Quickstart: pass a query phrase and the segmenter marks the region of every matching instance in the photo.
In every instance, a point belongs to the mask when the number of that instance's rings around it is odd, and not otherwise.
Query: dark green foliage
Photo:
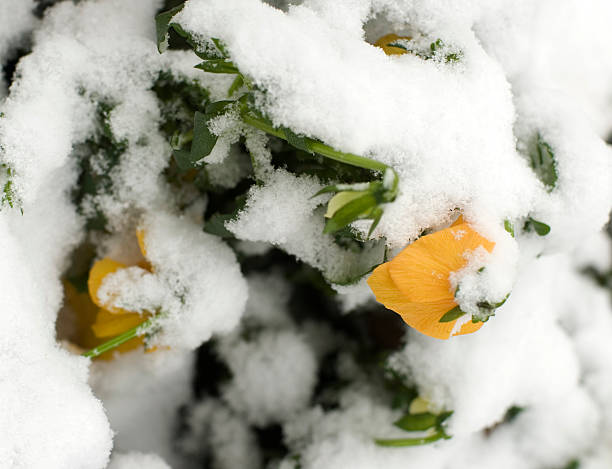
[[[106,218],[100,209],[94,205],[94,214],[89,210],[84,210],[83,202],[87,201],[96,204],[95,196],[110,193],[112,186],[111,171],[118,163],[127,146],[126,142],[117,140],[114,136],[110,127],[109,116],[114,106],[111,102],[101,99],[97,106],[97,132],[84,142],[75,147],[75,154],[78,158],[80,171],[78,181],[72,193],[72,198],[80,213],[87,216],[87,229],[103,231],[106,229]]]
[[[503,420],[504,423],[508,423],[514,421],[525,409],[525,408],[518,406],[512,406],[507,410]]]
[[[0,208],[6,205],[13,209],[16,202],[16,195],[14,191],[13,184],[13,171],[11,167],[6,164],[2,163],[0,165],[0,172],[4,172],[5,181],[2,187],[2,191],[0,199]]]
[[[343,163],[328,159],[320,155],[298,150],[293,146],[283,140],[275,139],[272,145],[275,149],[272,162],[275,167],[281,167],[297,175],[309,175],[314,176],[325,183],[330,183],[334,182],[343,183],[350,183],[358,181],[370,181],[378,178],[373,171],[348,165]]]
[[[222,238],[232,238],[235,236],[225,228],[225,223],[236,218],[239,212],[244,208],[246,201],[246,195],[239,195],[233,202],[230,209],[225,213],[216,212],[207,220],[204,227],[204,231],[208,233],[213,234]]]
[[[545,141],[539,132],[538,132],[529,146],[529,154],[531,166],[539,179],[546,187],[549,192],[555,188],[558,178],[557,169],[557,165],[552,147]]]
[[[168,47],[168,31],[170,27],[170,23],[173,17],[180,11],[181,11],[184,5],[182,4],[169,10],[158,14],[155,19],[156,29],[156,35],[158,51],[162,54]]]
[[[548,234],[551,230],[550,226],[542,222],[536,220],[530,217],[526,221],[523,228],[526,232],[534,231],[540,236],[544,236]]]

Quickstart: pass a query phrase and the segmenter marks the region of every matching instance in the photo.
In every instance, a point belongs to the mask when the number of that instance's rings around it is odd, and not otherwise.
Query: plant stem
[[[340,152],[327,145],[316,140],[305,137],[305,139],[308,143],[309,148],[314,152],[331,159],[354,166],[366,169],[383,172],[389,167],[385,164],[374,160],[349,153]],[[247,124],[272,135],[287,141],[287,138],[281,129],[277,129],[264,120],[259,118],[248,112],[243,112],[241,116],[243,121]]]
[[[430,436],[421,438],[388,439],[376,439],[375,443],[380,446],[393,447],[399,447],[418,446],[428,444],[439,440],[449,438],[444,432],[438,432]]]
[[[83,353],[82,356],[92,358],[94,358],[108,351],[113,349],[130,340],[146,333],[151,329],[158,317],[157,315],[148,319],[134,328],[130,329],[106,342]]]

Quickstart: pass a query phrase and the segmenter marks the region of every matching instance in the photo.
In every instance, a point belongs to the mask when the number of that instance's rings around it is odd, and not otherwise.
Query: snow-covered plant
[[[610,232],[603,230],[612,207],[612,151],[605,141],[612,128],[612,7],[606,2],[394,0],[80,0],[0,0],[0,312],[0,466],[10,468],[144,468],[287,469],[460,468],[595,469],[612,465],[612,289]]]

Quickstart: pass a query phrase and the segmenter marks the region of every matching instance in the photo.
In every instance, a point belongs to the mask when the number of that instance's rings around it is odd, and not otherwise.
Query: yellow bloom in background
[[[383,36],[377,40],[374,44],[376,46],[382,48],[386,55],[400,55],[408,53],[406,50],[400,47],[396,47],[388,45],[400,40],[410,40],[413,38],[406,36],[399,36],[396,34],[391,33]]]
[[[451,273],[459,270],[466,266],[467,262],[466,254],[481,246],[491,253],[495,244],[480,235],[460,218],[453,226],[422,237],[408,246],[392,260],[377,267],[367,281],[379,302],[399,314],[406,323],[423,334],[440,339],[449,339],[458,319],[447,322],[439,322],[443,316],[458,305],[455,300],[454,293],[449,277]],[[468,321],[454,334],[465,334],[475,332],[482,326],[482,322],[475,323]]]

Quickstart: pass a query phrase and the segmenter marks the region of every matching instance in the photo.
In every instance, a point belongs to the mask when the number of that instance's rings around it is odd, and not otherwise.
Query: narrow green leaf
[[[461,317],[466,314],[465,312],[461,310],[459,306],[457,306],[445,313],[439,321],[440,323],[444,323],[453,321]]]
[[[341,190],[338,185],[328,185],[320,190],[310,198],[314,198],[318,196],[326,193],[337,192]]]
[[[368,236],[366,237],[370,238],[370,237],[380,221],[384,212],[383,212],[382,208],[378,207],[377,207],[372,211],[371,215],[373,220],[369,230],[368,232]]]
[[[82,356],[90,358],[94,358],[110,350],[111,350],[128,341],[135,338],[149,333],[156,327],[159,320],[163,315],[163,313],[158,313],[142,323],[134,327],[98,346],[83,353]]]
[[[212,41],[224,57],[229,57],[229,53],[223,42],[217,38],[211,38]]]
[[[194,113],[194,125],[193,138],[191,150],[191,159],[193,164],[210,154],[216,144],[218,137],[211,132],[208,126],[209,114],[205,115],[197,111]]]
[[[453,411],[447,411],[441,413],[437,415],[436,422],[436,426],[437,428],[441,428],[443,423],[453,414]]]
[[[424,411],[423,413],[407,414],[395,422],[394,425],[399,428],[406,431],[423,431],[433,427],[437,424],[438,416]]]
[[[230,97],[244,84],[244,80],[243,76],[239,74],[236,77],[233,81],[229,89],[228,90],[228,97]]]
[[[309,139],[305,137],[295,134],[290,128],[283,127],[282,130],[285,136],[288,143],[296,148],[306,152],[312,154],[313,152],[310,146]]]
[[[184,4],[182,4],[164,12],[160,13],[155,17],[156,31],[157,47],[160,54],[166,51],[168,47],[168,32],[170,25],[170,21],[176,14],[182,10]]]
[[[374,440],[376,444],[380,446],[391,447],[404,447],[419,446],[428,444],[443,439],[448,439],[449,437],[443,432],[438,432],[430,436],[421,438],[388,439],[378,439]]]
[[[210,60],[205,60],[194,67],[210,73],[236,74],[240,71],[235,67],[233,63],[225,59],[212,59]]]

